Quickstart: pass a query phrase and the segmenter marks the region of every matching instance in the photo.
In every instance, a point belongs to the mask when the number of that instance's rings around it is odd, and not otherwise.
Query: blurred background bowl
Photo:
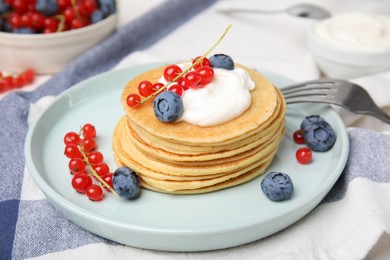
[[[313,57],[318,66],[327,77],[343,79],[349,79],[361,77],[385,71],[390,69],[390,49],[378,48],[370,50],[364,49],[359,49],[335,44],[319,36],[317,26],[320,26],[323,21],[313,24],[308,33],[308,44]]]
[[[16,72],[20,72],[30,68],[34,69],[38,74],[48,74],[57,72],[85,51],[97,44],[111,34],[115,29],[117,25],[117,14],[113,14],[99,22],[79,29],[67,31],[48,34],[21,34],[0,32],[0,70]]]

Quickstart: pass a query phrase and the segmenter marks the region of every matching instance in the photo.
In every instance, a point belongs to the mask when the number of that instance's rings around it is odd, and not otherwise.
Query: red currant
[[[303,148],[299,148],[296,152],[296,158],[299,163],[304,164],[309,164],[311,162],[312,158],[312,153],[310,149],[306,147],[301,147]]]
[[[177,84],[175,84],[171,85],[168,89],[169,90],[176,93],[177,95],[181,96],[183,92],[183,88]]]
[[[101,152],[97,151],[94,151],[90,153],[87,156],[88,160],[90,164],[98,164],[102,162],[103,162],[103,154]]]
[[[201,76],[198,72],[194,71],[189,71],[184,77],[187,82],[188,86],[188,88],[198,88],[199,85],[201,80]]]
[[[181,72],[182,74],[182,70],[178,65],[174,64],[166,67],[164,71],[164,77],[167,81],[171,81],[177,77]]]
[[[78,146],[73,144],[70,144],[65,147],[64,155],[65,154],[68,158],[72,159],[73,158],[84,158],[79,150]]]
[[[209,66],[202,66],[195,70],[200,74],[201,79],[200,80],[200,86],[205,85],[211,82],[214,78],[214,70]]]
[[[295,143],[300,144],[305,144],[304,134],[304,130],[302,129],[298,129],[300,130],[296,130],[293,134],[293,138]]]
[[[126,102],[129,107],[135,107],[140,103],[141,99],[139,95],[137,94],[129,94],[127,97]]]
[[[164,84],[159,82],[155,83],[152,85],[152,90],[155,92],[164,86]]]
[[[146,97],[147,97],[153,94],[152,83],[150,81],[144,80],[145,81],[141,81],[138,86],[138,91],[141,96]]]
[[[184,77],[180,77],[177,82],[178,82],[178,85],[182,87],[184,91],[188,89],[188,83],[185,79]]]
[[[103,190],[100,186],[93,184],[86,188],[86,192],[85,192],[89,199],[93,201],[101,201],[103,199],[104,195]]]
[[[83,139],[80,145],[83,147],[84,152],[88,153],[89,152],[90,152],[96,148],[96,143],[95,139],[91,137],[88,137]]]
[[[106,174],[102,176],[101,176],[104,181],[111,187],[113,187],[113,185],[112,181],[113,175],[112,173],[107,173],[109,174]],[[105,186],[103,186],[105,189],[109,191],[109,189]]]
[[[64,141],[65,145],[71,145],[69,144],[78,145],[81,141],[80,136],[75,132],[69,132],[67,133],[66,133],[64,137]]]
[[[196,64],[194,67],[195,70],[199,68],[199,67],[206,66],[210,67],[211,65],[209,60],[208,60],[205,56],[201,62]],[[195,61],[196,63],[198,59],[202,57],[200,56],[196,57],[195,60],[194,58],[192,62],[194,65]]]
[[[97,4],[95,0],[85,0],[84,5],[85,5],[85,9],[86,9],[88,13],[93,13],[97,8]]]
[[[102,176],[106,174],[110,173],[110,170],[108,165],[104,163],[99,163],[101,164],[93,165],[92,167],[99,176]]]
[[[86,124],[84,124],[82,128],[82,133],[85,138],[89,137],[94,138],[96,137],[96,130],[94,126],[92,124],[88,123]]]
[[[83,159],[79,158],[73,158],[69,161],[68,165],[69,169],[70,170],[72,174],[83,173],[85,173],[86,169],[86,164]]]
[[[91,186],[93,182],[91,177],[83,173],[79,173],[75,175],[74,176],[72,179],[72,186],[77,192],[81,193],[85,193],[87,188],[87,187]]]

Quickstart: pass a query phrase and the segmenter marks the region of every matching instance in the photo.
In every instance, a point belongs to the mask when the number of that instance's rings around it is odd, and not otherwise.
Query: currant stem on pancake
[[[141,100],[139,103],[140,104],[144,103],[150,99],[156,96],[163,91],[171,84],[176,81],[181,77],[191,70],[194,66],[202,62],[204,58],[212,52],[215,48],[223,39],[226,35],[230,29],[232,25],[229,25],[225,30],[225,31],[213,46],[201,56],[190,66],[186,69],[184,70],[173,79],[172,80],[167,82],[166,84],[151,95]]]

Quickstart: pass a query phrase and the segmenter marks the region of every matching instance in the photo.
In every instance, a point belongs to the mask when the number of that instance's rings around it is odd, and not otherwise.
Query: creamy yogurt
[[[357,13],[349,13],[330,18],[319,23],[315,28],[315,32],[319,37],[336,46],[363,51],[377,51],[390,50],[390,17],[382,15],[372,15]]]
[[[220,124],[232,120],[247,110],[251,103],[251,96],[250,91],[255,88],[255,84],[245,70],[241,68],[235,68],[234,70],[230,70],[214,68],[214,80],[203,88],[197,89],[190,89],[183,91],[182,98],[184,108],[184,112],[180,120],[199,126],[211,126]],[[189,64],[178,64],[184,69]],[[167,83],[162,77],[159,81],[163,83]]]

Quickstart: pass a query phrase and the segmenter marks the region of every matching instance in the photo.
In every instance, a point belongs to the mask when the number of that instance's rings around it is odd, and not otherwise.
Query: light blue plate
[[[173,251],[201,251],[231,247],[254,241],[268,236],[289,226],[310,212],[325,196],[339,177],[347,161],[349,146],[347,132],[340,117],[328,106],[315,104],[305,105],[301,104],[288,106],[286,121],[286,133],[279,150],[269,170],[286,172],[291,176],[295,186],[293,197],[289,200],[282,202],[273,202],[267,199],[260,189],[261,177],[239,186],[212,193],[197,195],[167,195],[143,189],[140,198],[134,201],[126,201],[108,193],[102,202],[90,202],[86,196],[78,194],[71,186],[71,176],[67,168],[68,160],[63,154],[64,149],[63,136],[69,131],[78,131],[79,127],[88,122],[94,124],[98,133],[97,141],[99,150],[103,152],[106,161],[113,171],[115,167],[111,147],[112,133],[117,122],[124,113],[121,106],[120,95],[124,86],[133,77],[158,65],[152,64],[102,74],[80,83],[65,92],[43,113],[29,131],[25,142],[25,155],[28,168],[34,180],[45,194],[48,200],[70,220],[89,231],[111,240],[128,245],[149,249]],[[292,141],[292,133],[298,128],[303,117],[311,114],[320,114],[333,126],[337,134],[336,143],[330,151],[323,153],[314,153],[312,164],[302,165],[296,162],[295,152],[299,146]],[[293,82],[270,71],[261,70],[275,85],[282,86]]]

